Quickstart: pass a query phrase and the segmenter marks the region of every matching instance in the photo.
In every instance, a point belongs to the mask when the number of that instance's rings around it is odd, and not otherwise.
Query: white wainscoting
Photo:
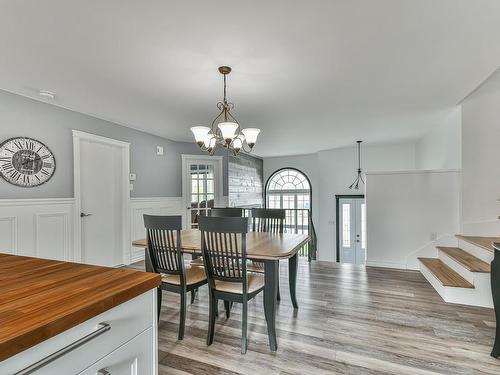
[[[52,259],[71,261],[80,261],[80,254],[74,253],[74,198],[56,198],[54,199],[0,199],[0,252],[21,255]]]
[[[130,218],[131,227],[130,232],[132,240],[140,239],[145,237],[145,232],[143,218],[143,214],[162,215],[181,215],[183,218],[183,228],[186,224],[185,219],[186,210],[185,210],[182,197],[156,197],[152,198],[130,198],[130,207],[131,211]],[[144,250],[133,247],[130,247],[130,262],[133,263],[144,259]]]

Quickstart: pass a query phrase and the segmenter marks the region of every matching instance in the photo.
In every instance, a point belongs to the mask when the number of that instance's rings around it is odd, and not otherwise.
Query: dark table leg
[[[290,258],[289,259],[289,284],[290,294],[292,302],[294,309],[298,309],[298,305],[296,295],[296,283],[297,279],[298,259],[298,253],[294,253],[296,254]]]
[[[496,335],[494,345],[491,354],[491,356],[496,358],[500,357],[500,250],[495,249],[494,255],[494,259],[491,263],[491,287],[496,319]]]
[[[154,272],[153,266],[150,258],[148,249],[145,249],[145,268],[146,272]]]
[[[264,262],[265,268],[265,277],[264,300],[264,307],[269,339],[270,350],[274,353],[277,349],[277,345],[275,321],[276,313],[277,288],[278,278],[278,260],[267,260]]]

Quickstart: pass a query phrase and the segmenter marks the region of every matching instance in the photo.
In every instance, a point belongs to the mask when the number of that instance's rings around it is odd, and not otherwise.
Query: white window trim
[[[223,156],[196,155],[186,154],[181,154],[182,166],[182,194],[184,206],[184,212],[187,212],[188,208],[186,207],[190,206],[189,188],[187,182],[187,167],[188,161],[200,161],[201,163],[209,161],[210,162],[216,161],[218,165],[219,172],[217,178],[217,184],[216,188],[214,192],[214,206],[218,206],[222,205],[224,201],[223,194]],[[188,228],[188,221],[190,218],[186,215],[186,219],[184,224],[184,228]]]

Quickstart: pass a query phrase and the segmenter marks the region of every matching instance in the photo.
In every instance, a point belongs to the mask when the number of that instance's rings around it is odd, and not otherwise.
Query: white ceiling
[[[55,104],[176,140],[193,140],[188,127],[211,122],[217,111],[215,105],[221,95],[221,79],[216,67],[225,64],[234,67],[229,79],[228,96],[236,105],[235,114],[243,126],[261,127],[262,132],[255,152],[262,156],[300,154],[347,145],[358,139],[373,142],[405,140],[419,137],[441,121],[448,111],[500,65],[500,0],[315,0],[244,1],[170,0],[43,0],[0,0],[0,88],[39,99],[37,93],[40,88],[56,92]]]

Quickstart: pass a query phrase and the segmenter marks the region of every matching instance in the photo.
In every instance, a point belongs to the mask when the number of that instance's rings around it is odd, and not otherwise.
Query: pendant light
[[[363,141],[359,140],[355,143],[357,143],[358,159],[358,163],[357,176],[353,183],[349,186],[349,189],[359,189],[359,183],[365,184],[365,182],[362,176],[362,172],[360,162],[360,146],[362,142]]]

